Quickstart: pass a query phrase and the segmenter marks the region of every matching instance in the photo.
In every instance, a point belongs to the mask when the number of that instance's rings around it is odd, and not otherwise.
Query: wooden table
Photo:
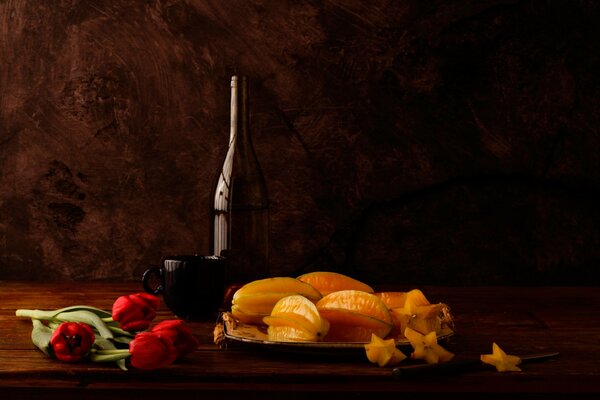
[[[455,334],[447,345],[460,359],[490,352],[493,340],[511,354],[550,351],[559,351],[560,357],[543,362],[523,364],[521,373],[499,373],[489,369],[457,375],[430,376],[400,380],[391,375],[391,368],[381,368],[367,362],[366,358],[318,357],[311,355],[295,355],[263,349],[257,350],[232,347],[221,349],[213,344],[214,321],[191,322],[191,327],[201,342],[199,349],[184,360],[159,371],[122,371],[113,364],[80,363],[69,364],[50,359],[33,346],[30,339],[31,322],[14,316],[16,308],[53,309],[76,304],[86,304],[110,310],[113,301],[120,295],[141,291],[140,283],[50,283],[0,282],[0,393],[4,399],[45,398],[144,398],[232,398],[241,396],[253,398],[306,398],[317,393],[327,393],[329,398],[375,398],[379,396],[419,396],[414,398],[482,398],[483,392],[488,397],[514,398],[517,393],[529,398],[546,398],[566,393],[588,395],[600,392],[600,290],[596,287],[469,287],[421,287],[431,301],[442,301],[450,305],[455,318]],[[174,317],[162,307],[156,321]]]

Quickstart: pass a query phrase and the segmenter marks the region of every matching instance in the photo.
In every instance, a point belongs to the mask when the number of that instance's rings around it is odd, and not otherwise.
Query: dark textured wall
[[[262,1],[258,0],[170,1],[56,1],[0,0],[0,279],[137,279],[146,267],[168,253],[204,253],[208,250],[209,196],[228,141],[229,76],[235,72],[247,74],[251,80],[252,122],[255,146],[267,180],[271,204],[271,274],[290,275],[317,269],[339,270],[373,283],[391,280],[408,283],[599,283],[600,254],[600,136],[599,132],[600,6],[596,1],[522,1],[476,0],[442,1],[398,0]]]

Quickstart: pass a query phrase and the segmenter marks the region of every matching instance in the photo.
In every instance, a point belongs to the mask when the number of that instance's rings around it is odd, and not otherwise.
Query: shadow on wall
[[[491,175],[458,179],[412,193],[388,202],[371,203],[350,223],[335,234],[324,250],[315,257],[309,270],[329,269],[359,277],[365,281],[383,284],[393,282],[409,285],[435,284],[450,285],[482,285],[497,284],[536,285],[540,284],[561,285],[575,284],[598,285],[600,274],[596,260],[600,260],[599,235],[600,213],[594,206],[600,199],[600,193],[554,182],[542,181],[519,175]]]

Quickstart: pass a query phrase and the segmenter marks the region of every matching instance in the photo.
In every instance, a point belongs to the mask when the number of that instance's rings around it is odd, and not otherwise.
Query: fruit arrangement
[[[368,361],[383,367],[394,366],[406,359],[419,360],[432,364],[450,361],[455,355],[438,344],[438,334],[451,331],[452,318],[445,303],[431,303],[420,289],[415,289],[405,292],[375,292],[371,286],[342,274],[331,272],[312,272],[295,278],[279,277],[256,280],[241,287],[233,294],[231,311],[223,313],[221,317],[223,325],[217,324],[214,332],[216,344],[220,345],[223,340],[224,325],[235,327],[246,338],[253,338],[256,332],[267,332],[268,340],[280,342],[342,342],[359,344],[363,347]],[[499,371],[521,371],[517,365],[522,361],[519,357],[507,354],[494,343],[493,354],[481,355],[481,361],[494,366]],[[397,346],[400,341],[411,344],[412,352],[404,354]],[[240,326],[251,328],[244,331]]]
[[[268,338],[273,341],[338,342],[355,342],[366,343],[372,340],[373,334],[379,338],[396,341],[407,338],[405,334],[407,328],[422,335],[432,332],[439,334],[443,326],[447,325],[452,321],[447,307],[444,303],[431,304],[420,289],[416,289],[406,292],[375,292],[371,286],[345,275],[339,273],[320,271],[302,275],[296,278],[288,277],[267,278],[250,282],[238,289],[233,295],[230,315],[238,323],[267,327]]]

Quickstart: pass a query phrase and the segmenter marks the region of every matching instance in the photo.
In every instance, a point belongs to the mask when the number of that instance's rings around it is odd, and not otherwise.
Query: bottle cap
[[[234,75],[231,79],[231,87],[238,87],[239,84],[244,85],[246,84],[246,76],[241,76]]]

